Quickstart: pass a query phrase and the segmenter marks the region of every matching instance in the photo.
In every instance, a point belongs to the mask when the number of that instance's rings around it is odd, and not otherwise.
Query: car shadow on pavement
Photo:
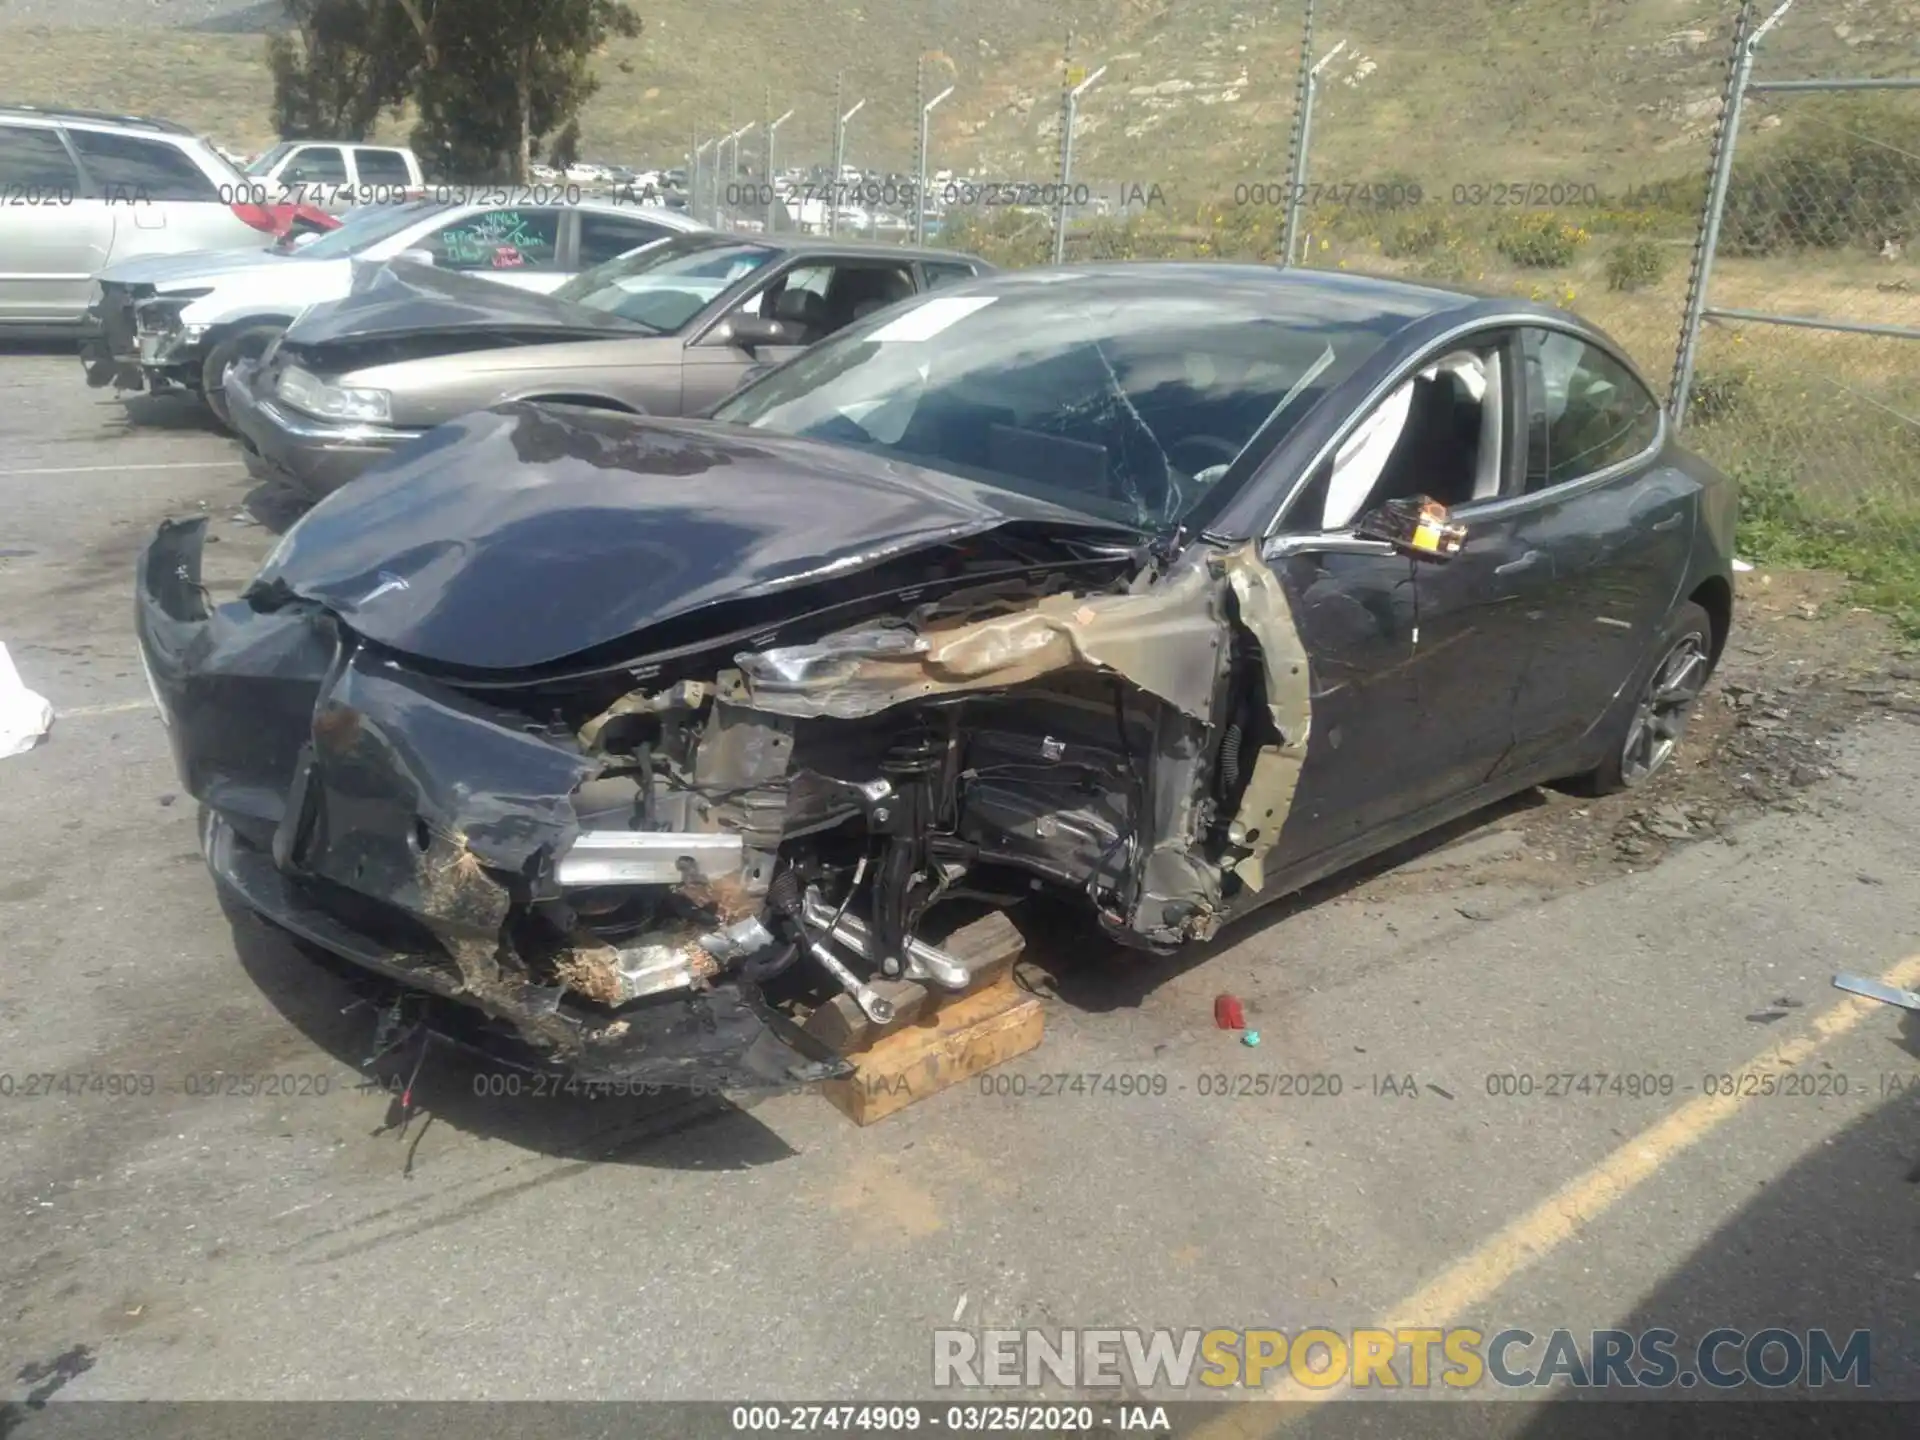
[[[1018,975],[1026,987],[1086,1013],[1098,1013],[1137,1008],[1155,989],[1301,913],[1335,899],[1392,870],[1506,820],[1550,803],[1536,787],[1471,813],[1303,888],[1225,926],[1216,937],[1165,956],[1129,949],[1101,938],[1082,910],[1040,897],[1024,902],[1016,915],[1027,944]]]
[[[1403,1402],[1363,1401],[1314,1407],[1285,1430],[1299,1440],[1395,1440],[1404,1435],[1463,1440],[1612,1440],[1616,1437],[1829,1437],[1833,1440],[1911,1435],[1920,1388],[1920,1230],[1920,1017],[1909,1014],[1850,1081],[1868,1093],[1847,1098],[1755,1097],[1727,1132],[1768,1123],[1767,1106],[1858,1104],[1853,1122],[1768,1180],[1617,1320],[1570,1307],[1563,1318],[1548,1313],[1524,1326],[1537,1338],[1506,1353],[1511,1367],[1529,1371],[1543,1361],[1548,1330],[1558,1325],[1572,1331],[1582,1363],[1592,1364],[1594,1329],[1675,1331],[1673,1384],[1554,1391],[1551,1399],[1528,1401],[1487,1379],[1471,1399],[1416,1401],[1410,1417]],[[1793,1332],[1805,1356],[1809,1330],[1824,1330],[1842,1356],[1856,1331],[1868,1331],[1869,1389],[1845,1368],[1818,1391],[1806,1385],[1710,1387],[1697,1367],[1700,1341],[1721,1327],[1752,1337],[1770,1328]],[[1722,1372],[1752,1372],[1745,1343],[1720,1346],[1710,1357]],[[1713,1194],[1712,1141],[1681,1160]],[[1593,1249],[1591,1268],[1604,1274],[1609,1217],[1581,1242]],[[1507,1326],[1495,1301],[1468,1321],[1489,1338]],[[1780,1374],[1790,1365],[1788,1349],[1775,1342],[1762,1363]],[[1905,1077],[1900,1093],[1882,1096],[1878,1078],[1891,1073]],[[1619,1207],[1648,1215],[1652,1202],[1635,1195]],[[1645,1373],[1638,1354],[1629,1358],[1629,1372]]]
[[[195,393],[150,394],[136,392],[120,396],[123,422],[114,428],[117,433],[147,433],[162,431],[225,437],[227,433]],[[102,398],[111,398],[111,391],[101,391]]]
[[[283,534],[312,507],[312,500],[281,480],[261,477],[250,471],[250,477],[254,482],[241,501],[240,508],[254,521],[276,535]],[[245,459],[245,451],[237,447],[240,457]]]
[[[325,956],[222,897],[239,962],[266,999],[314,1044],[363,1076],[371,1129],[417,1143],[428,1124],[438,1124],[557,1159],[678,1169],[739,1170],[790,1158],[797,1153],[742,1105],[715,1094],[682,1090],[640,1095],[595,1094],[550,1073],[522,1072],[443,1036],[402,1028],[393,1047],[371,1064],[379,1015],[397,988]],[[403,1114],[402,1097],[411,1090],[411,1115]]]

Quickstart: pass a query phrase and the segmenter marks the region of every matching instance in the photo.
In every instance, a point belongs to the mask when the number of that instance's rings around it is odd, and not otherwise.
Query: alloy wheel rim
[[[1684,733],[1686,722],[1706,680],[1708,661],[1702,638],[1695,632],[1681,637],[1655,668],[1640,696],[1622,750],[1621,776],[1630,787],[1642,783],[1666,764]]]

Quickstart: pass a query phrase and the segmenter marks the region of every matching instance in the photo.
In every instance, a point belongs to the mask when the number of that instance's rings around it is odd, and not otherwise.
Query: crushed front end
[[[409,673],[310,605],[264,610],[245,600],[209,607],[199,581],[203,520],[167,524],[142,558],[136,620],[143,656],[183,781],[204,807],[203,842],[210,868],[229,893],[283,928],[405,986],[472,1005],[510,1026],[533,1052],[591,1079],[711,1086],[773,1086],[843,1073],[846,1067],[773,1010],[733,967],[772,940],[757,924],[740,838],[711,830],[648,833],[643,850],[574,849],[585,831],[628,823],[633,789],[554,729]],[[684,803],[672,812],[690,825],[701,819]]]
[[[1259,882],[1306,747],[1306,669],[1272,576],[1250,555],[1194,547],[1170,567],[1142,550],[996,535],[872,559],[872,570],[662,624],[623,660],[476,676],[375,644],[327,606],[258,580],[238,601],[211,607],[200,584],[201,520],[165,525],[142,559],[136,623],[185,787],[206,807],[206,855],[220,882],[260,914],[361,967],[486,1012],[540,1054],[588,1079],[727,1086],[781,1085],[845,1073],[848,1066],[803,1028],[810,1010],[844,990],[876,1025],[891,1018],[877,976],[957,991],[971,983],[964,964],[925,940],[928,913],[953,901],[999,908],[1042,886],[1079,898],[1111,939],[1162,950],[1208,935]]]

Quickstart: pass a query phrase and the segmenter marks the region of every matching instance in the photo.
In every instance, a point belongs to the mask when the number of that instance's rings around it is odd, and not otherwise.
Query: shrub
[[[1699,371],[1694,376],[1688,402],[1688,422],[1705,424],[1732,418],[1746,411],[1751,401],[1755,376],[1750,366],[1736,365],[1725,368]]]
[[[1527,268],[1558,268],[1570,265],[1591,236],[1586,229],[1563,221],[1557,214],[1547,211],[1529,213],[1505,221],[1496,232],[1495,245],[1499,252],[1514,264]]]
[[[1607,256],[1605,272],[1609,290],[1626,292],[1635,291],[1658,283],[1664,278],[1668,268],[1668,255],[1665,247],[1655,240],[1642,236],[1633,236],[1618,243]]]
[[[1386,227],[1380,237],[1381,253],[1388,258],[1409,259],[1427,257],[1446,247],[1449,240],[1458,241],[1460,236],[1443,211],[1435,208],[1424,213],[1414,212]]]

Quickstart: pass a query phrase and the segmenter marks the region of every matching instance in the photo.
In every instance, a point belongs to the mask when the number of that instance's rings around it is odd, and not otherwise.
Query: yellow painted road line
[[[1451,1327],[1489,1300],[1508,1281],[1573,1238],[1660,1169],[1663,1164],[1698,1143],[1748,1103],[1759,1087],[1741,1087],[1743,1094],[1698,1096],[1646,1129],[1493,1236],[1393,1308],[1376,1326],[1387,1331],[1421,1327]],[[1777,1076],[1801,1067],[1826,1045],[1856,1029],[1869,1016],[1887,1008],[1865,997],[1852,996],[1815,1017],[1806,1033],[1730,1070],[1737,1075]],[[1262,1406],[1228,1414],[1195,1432],[1191,1440],[1251,1440],[1271,1433],[1279,1421]],[[1259,1400],[1307,1404],[1334,1399],[1348,1390],[1344,1383],[1323,1388],[1303,1386],[1289,1377],[1260,1394]],[[1884,984],[1911,989],[1920,981],[1920,953],[1902,960],[1879,977]]]

